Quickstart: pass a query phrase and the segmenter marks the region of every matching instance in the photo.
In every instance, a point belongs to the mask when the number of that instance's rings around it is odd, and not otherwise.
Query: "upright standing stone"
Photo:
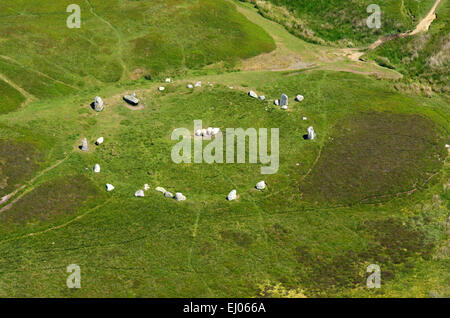
[[[88,151],[88,145],[87,140],[85,137],[82,141],[82,143],[81,150],[84,151]]]
[[[310,140],[314,140],[316,135],[313,127],[312,126],[308,128],[308,139]]]
[[[104,107],[104,105],[103,101],[101,97],[97,96],[96,98],[95,96],[94,105],[94,110],[98,112],[102,111]]]
[[[288,104],[288,96],[286,94],[282,94],[280,100],[280,106],[287,106]]]
[[[97,173],[99,173],[101,169],[99,164],[95,164],[94,168],[94,172]]]
[[[255,189],[261,190],[265,189],[266,186],[265,181],[261,181],[257,183],[255,187],[257,188]]]

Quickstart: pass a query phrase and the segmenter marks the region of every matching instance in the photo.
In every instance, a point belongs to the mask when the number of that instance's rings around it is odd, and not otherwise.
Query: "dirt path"
[[[402,38],[414,35],[419,33],[428,31],[431,24],[437,17],[435,11],[441,0],[436,0],[433,6],[428,13],[419,23],[413,31],[386,36],[379,39],[367,47],[372,50],[390,40],[398,38]]]

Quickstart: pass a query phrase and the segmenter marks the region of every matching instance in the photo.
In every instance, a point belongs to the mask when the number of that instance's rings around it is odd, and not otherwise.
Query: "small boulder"
[[[254,98],[258,98],[258,96],[255,92],[251,90],[248,94],[250,97]]]
[[[274,105],[279,106],[279,100],[275,100],[274,103]]]
[[[281,105],[281,109],[286,110],[288,109],[288,106],[287,105],[283,105],[282,107]]]
[[[148,191],[150,188],[151,187],[147,184],[144,184],[144,191]]]
[[[159,192],[165,193],[166,191],[164,188],[160,187],[156,187],[155,190]]]
[[[99,173],[101,168],[100,169],[100,165],[99,164],[95,164],[94,167],[94,169],[93,169],[95,173]]]
[[[237,193],[235,189],[233,189],[227,196],[227,200],[229,201],[236,200],[237,196]]]
[[[302,120],[306,121],[307,119],[307,117],[302,117]]]
[[[109,192],[115,189],[115,187],[111,184],[106,184],[106,190]]]
[[[257,190],[261,190],[265,189],[266,186],[265,181],[261,181],[257,183],[255,187]]]
[[[164,194],[165,197],[169,198],[173,198],[174,197],[172,193],[168,191],[165,191]]]
[[[295,100],[298,102],[300,102],[304,100],[304,96],[299,94],[299,95],[296,96]]]
[[[157,89],[160,91],[164,91],[165,89],[166,88],[162,86]]]
[[[187,88],[192,89],[195,87],[191,84],[187,84]]]
[[[172,82],[171,78],[166,78],[165,81],[167,83],[171,83]]]
[[[195,87],[201,87],[202,86],[202,82],[200,81],[199,81],[195,83]]]
[[[266,100],[265,99],[265,97],[266,96],[263,95],[259,96],[259,99],[262,101]]]
[[[178,192],[177,192],[174,197],[174,199],[178,201],[182,201],[186,200],[186,198],[182,193]]]
[[[134,196],[137,197],[144,197],[145,195],[143,190],[139,190],[135,192]]]
[[[104,141],[104,139],[105,138],[101,137],[97,139],[95,143],[97,145],[99,145],[103,143]]]

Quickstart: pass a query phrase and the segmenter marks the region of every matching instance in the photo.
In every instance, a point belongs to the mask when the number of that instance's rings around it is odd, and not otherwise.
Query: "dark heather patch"
[[[442,137],[438,134],[432,121],[419,115],[405,115],[386,113],[369,113],[360,115],[338,125],[333,129],[332,138],[323,148],[320,158],[310,174],[300,186],[300,190],[307,201],[347,204],[362,202],[375,202],[387,200],[398,195],[404,195],[426,183],[432,175],[441,168],[445,152],[440,141]]]

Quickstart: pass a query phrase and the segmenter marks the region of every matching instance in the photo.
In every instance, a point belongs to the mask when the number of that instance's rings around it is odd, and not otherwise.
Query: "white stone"
[[[167,83],[171,83],[171,81],[172,83],[171,78],[166,78],[165,81]]]
[[[144,184],[144,191],[148,191],[150,188],[151,187],[147,184]]]
[[[261,181],[257,183],[255,187],[257,188],[255,189],[261,190],[265,189],[266,186],[265,181]]]
[[[302,120],[306,121],[307,119],[307,117],[302,117]]]
[[[164,194],[165,197],[169,198],[173,198],[173,194],[171,192],[167,191],[165,191]]]
[[[314,140],[316,135],[313,127],[311,126],[310,126],[307,131],[308,131],[308,139],[310,140]]]
[[[300,102],[304,100],[304,96],[299,94],[299,95],[296,96],[295,100],[298,102]]]
[[[254,98],[258,98],[258,96],[255,92],[251,90],[248,94],[250,97]]]
[[[115,189],[115,187],[111,184],[106,184],[106,190],[109,192]]]
[[[187,88],[192,89],[195,87],[191,84],[187,84]]]
[[[280,107],[282,108],[280,109],[287,110],[288,108],[288,106],[284,105]]]
[[[144,197],[145,195],[143,190],[139,190],[135,192],[134,196],[137,197]]]
[[[274,103],[276,106],[279,106],[279,100],[275,100]]]
[[[175,200],[179,201],[183,201],[187,199],[186,198],[182,193],[178,192],[177,192],[174,197],[175,199]]]
[[[206,131],[206,133],[209,137],[210,136],[213,134],[213,128],[212,127],[208,127]]]
[[[220,128],[213,128],[212,131],[212,135],[216,135],[220,132]]]
[[[95,173],[99,173],[101,169],[99,164],[95,164],[94,167],[94,171]]]
[[[234,189],[228,194],[227,199],[229,201],[236,200],[237,196],[237,193],[235,189]]]
[[[259,96],[259,99],[262,101],[266,100],[265,99],[265,97],[266,96],[263,95]]]
[[[96,145],[100,145],[101,144],[104,142],[104,138],[103,137],[99,137],[96,141]]]
[[[446,148],[450,148],[450,145],[448,144],[445,145]]]
[[[82,143],[81,150],[84,151],[88,151],[88,145],[87,140],[85,137],[82,141]]]
[[[94,107],[95,111],[99,112],[103,110],[104,106],[104,104],[102,98],[98,96],[96,96],[94,102]]]
[[[200,81],[199,81],[195,83],[195,87],[201,87],[202,86],[202,82]]]
[[[156,187],[155,190],[159,192],[165,193],[166,191],[164,188],[160,187]]]
[[[159,91],[164,91],[165,89],[165,87],[161,86],[160,88],[159,86]]]

